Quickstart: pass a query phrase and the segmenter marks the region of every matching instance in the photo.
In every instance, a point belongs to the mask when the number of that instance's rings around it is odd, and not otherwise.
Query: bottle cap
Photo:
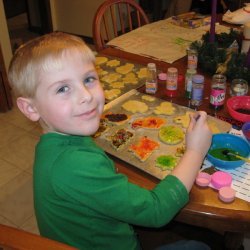
[[[156,69],[156,64],[154,63],[148,63],[147,66],[149,69]]]
[[[232,202],[235,198],[235,192],[236,194],[235,190],[230,187],[223,187],[219,189],[219,199],[223,201],[224,202],[228,203]]]
[[[168,69],[168,73],[177,73],[177,68],[171,67],[169,68]]]
[[[158,76],[159,79],[162,80],[166,80],[167,78],[167,74],[165,73],[159,73]]]
[[[197,74],[192,77],[192,81],[195,83],[199,83],[197,84],[202,83],[204,82],[204,76],[203,75],[199,75]]]
[[[212,175],[211,184],[215,187],[213,188],[220,189],[221,187],[230,186],[231,186],[232,180],[232,176],[228,173],[222,171],[218,171],[216,172]]]
[[[200,172],[196,178],[196,184],[199,186],[203,187],[207,187],[210,183],[211,179],[211,175],[205,172]]]
[[[197,73],[197,70],[195,69],[187,69],[186,73],[189,74],[193,75]]]

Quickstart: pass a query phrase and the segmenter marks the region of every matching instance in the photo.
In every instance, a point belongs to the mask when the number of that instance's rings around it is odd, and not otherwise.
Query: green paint
[[[234,154],[238,154],[238,152],[231,149],[225,148],[214,148],[216,149],[209,150],[210,155],[212,155],[212,156],[221,160],[228,161],[238,161],[239,159],[234,156],[225,154],[225,153],[222,152],[226,150],[229,152]]]

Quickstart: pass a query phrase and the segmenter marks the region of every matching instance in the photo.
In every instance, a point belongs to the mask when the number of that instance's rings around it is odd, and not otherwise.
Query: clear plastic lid
[[[199,75],[197,74],[193,76],[192,79],[193,82],[196,83],[200,84],[204,82],[204,76],[203,75]]]

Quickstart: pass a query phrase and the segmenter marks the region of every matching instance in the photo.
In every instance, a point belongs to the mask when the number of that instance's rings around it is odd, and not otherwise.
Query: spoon
[[[230,150],[224,150],[221,152],[225,155],[229,155],[234,156],[239,159],[244,160],[246,162],[250,163],[250,159],[243,157],[237,154],[235,154],[231,152],[228,151]]]

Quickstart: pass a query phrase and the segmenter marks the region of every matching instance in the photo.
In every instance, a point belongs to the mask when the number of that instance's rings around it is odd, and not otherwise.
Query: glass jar
[[[157,78],[156,64],[154,63],[148,63],[147,68],[147,72],[146,85],[145,83],[146,87],[146,93],[151,94],[155,94],[156,92],[158,87]]]
[[[246,80],[242,79],[233,79],[230,88],[230,95],[233,96],[238,96],[247,95],[248,91],[248,82]]]
[[[202,104],[203,97],[204,83],[204,76],[202,75],[197,74],[193,76],[192,81],[192,87],[191,102],[191,106],[195,108],[196,108]]]
[[[193,49],[187,49],[187,68],[190,69],[197,69],[198,59],[198,54],[197,50]]]
[[[191,99],[192,85],[192,80],[193,76],[198,72],[194,69],[187,69],[185,76],[185,97],[188,97],[186,98]]]
[[[226,92],[226,76],[225,76],[221,74],[215,74],[212,79],[210,97],[210,108],[214,109],[215,110],[220,110],[223,108],[225,100]]]
[[[178,96],[177,95],[178,79],[178,72],[177,68],[171,67],[169,68],[168,68],[167,72],[166,89],[166,95],[170,97]]]

